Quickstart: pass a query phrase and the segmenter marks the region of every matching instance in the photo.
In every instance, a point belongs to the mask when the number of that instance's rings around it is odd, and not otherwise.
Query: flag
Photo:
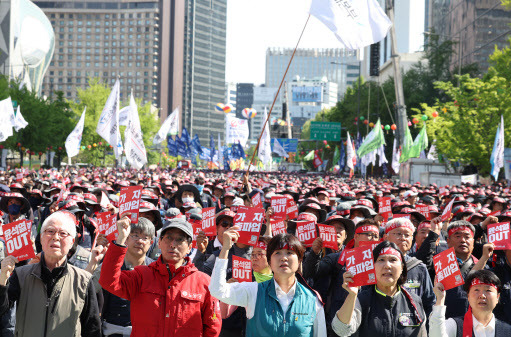
[[[79,120],[72,132],[68,136],[65,142],[65,146],[68,157],[70,158],[78,155],[81,143],[83,133],[85,113],[86,113],[86,106]]]
[[[177,135],[178,133],[179,115],[179,108],[176,108],[167,118],[164,122],[155,136],[153,140],[153,144],[158,144],[164,141],[166,137],[168,134],[173,135]]]
[[[274,139],[274,143],[273,152],[280,156],[281,157],[289,158],[289,156],[288,154],[282,146],[278,140],[279,139]]]
[[[416,137],[409,152],[408,158],[419,158],[420,156],[422,151],[423,151],[427,148],[428,144],[428,138],[426,130],[426,124],[424,121],[423,127],[419,133]]]
[[[15,117],[15,124],[13,125],[16,131],[17,132],[22,129],[26,127],[28,124],[23,117],[20,111],[20,107],[18,104],[17,111]]]
[[[189,154],[188,148],[185,143],[180,137],[176,136],[177,151],[178,155],[183,157],[185,158],[189,158],[190,156],[190,152]]]
[[[351,170],[354,170],[354,168],[357,163],[355,149],[354,145],[351,140],[350,136],[348,131],[347,136],[347,151],[346,149],[347,157],[347,162],[346,166]]]
[[[340,172],[342,172],[344,170],[345,164],[345,160],[346,152],[344,148],[344,144],[342,142],[341,144],[340,151],[341,153],[340,158],[338,162],[338,164],[340,168]]]
[[[435,141],[434,141],[427,155],[427,159],[433,160],[437,160],[438,158],[438,154],[437,156]]]
[[[219,168],[223,160],[223,152],[221,144],[221,136],[219,132],[218,135],[218,152],[217,159]]]
[[[238,145],[238,150],[239,158],[243,160],[244,161],[246,157],[246,155],[244,151],[243,147],[238,141],[237,147]]]
[[[171,135],[167,136],[167,145],[169,153],[169,156],[176,157],[178,156],[178,152],[177,143],[174,139],[173,140]]]
[[[354,50],[367,46],[380,41],[385,37],[392,24],[376,0],[312,0],[310,10],[310,14],[314,16],[330,29],[341,43],[343,48]]]
[[[314,151],[314,150],[310,151],[303,159],[305,161],[310,161],[314,159],[315,152]]]
[[[314,150],[314,156],[313,165],[316,169],[317,168],[323,164],[323,161],[319,155],[317,149],[315,152]]]
[[[379,157],[379,165],[380,167],[384,165],[382,164],[388,163],[388,161],[385,155],[385,147],[383,144],[379,149],[378,147],[377,153]]]
[[[340,154],[339,147],[335,146],[335,148],[333,158],[333,165],[336,165],[340,160],[341,155]]]
[[[127,126],[125,130],[125,147],[126,159],[133,168],[140,169],[147,163],[147,157],[145,145],[143,140],[137,105],[132,93],[130,97],[130,102],[127,122]]]
[[[192,140],[191,143],[191,147],[192,155],[195,156],[202,153],[202,148],[198,134],[196,134]]]
[[[396,174],[398,174],[400,169],[400,161],[399,161],[401,153],[398,147],[398,141],[396,137],[394,140],[393,149],[392,164],[392,168]]]
[[[190,136],[186,128],[184,127],[183,127],[181,135],[181,139],[187,146],[188,147],[190,146],[191,140]]]
[[[408,126],[406,126],[405,132],[404,143],[401,149],[401,153],[399,161],[401,163],[406,162],[410,157],[410,153],[413,143],[413,142],[410,131]]]
[[[127,106],[119,110],[119,125],[122,126],[127,126],[128,124],[128,119],[130,107],[130,105]]]
[[[503,115],[501,115],[501,121],[498,127],[490,160],[491,165],[492,169],[491,170],[491,174],[497,182],[500,169],[504,166],[504,126]]]
[[[201,150],[201,152],[199,156],[200,159],[206,161],[211,161],[212,159],[211,154],[211,150],[210,148],[202,147]]]
[[[225,170],[229,170],[230,168],[230,164],[232,157],[232,148],[228,147],[229,146],[224,146],[223,151],[223,156],[224,168]],[[220,157],[219,159],[221,159]]]
[[[270,132],[268,122],[263,125],[264,129],[261,138],[258,151],[258,156],[262,163],[265,165],[269,164],[271,161],[271,145]],[[266,122],[267,116],[267,111],[265,107],[262,120]]]
[[[9,137],[13,135],[13,130],[12,130],[14,118],[15,118],[14,113],[11,97],[8,97],[0,102],[0,142],[4,141]]]
[[[213,160],[212,159],[215,154],[215,149],[214,140],[212,135],[210,135],[210,157],[211,159],[209,160]]]
[[[362,157],[369,153],[370,153],[376,150],[380,147],[385,144],[385,141],[383,131],[381,127],[380,118],[377,122],[371,131],[366,137],[364,141],[358,149],[357,153],[358,157]]]
[[[119,106],[120,84],[119,79],[117,79],[103,109],[96,130],[96,132],[113,147],[115,158],[118,158],[122,153],[123,147],[119,127]]]

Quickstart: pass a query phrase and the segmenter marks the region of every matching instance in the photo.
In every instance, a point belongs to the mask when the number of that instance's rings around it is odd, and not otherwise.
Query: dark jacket
[[[511,325],[496,318],[495,321],[495,337],[506,336],[511,336]],[[453,318],[456,323],[457,330],[456,331],[456,337],[463,337],[463,330],[464,316],[460,316],[462,317],[457,317]],[[473,331],[471,336],[475,336]]]

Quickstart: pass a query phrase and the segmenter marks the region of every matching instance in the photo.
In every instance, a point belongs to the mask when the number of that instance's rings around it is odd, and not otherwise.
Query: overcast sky
[[[267,47],[281,47],[294,48],[307,19],[310,0],[227,0],[227,25],[226,82],[244,82],[260,84],[265,82],[265,55]],[[311,17],[298,48],[336,48],[340,46],[333,33],[314,17]]]

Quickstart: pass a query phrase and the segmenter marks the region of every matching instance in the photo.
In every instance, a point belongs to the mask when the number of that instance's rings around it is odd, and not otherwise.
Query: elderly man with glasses
[[[58,211],[47,217],[41,227],[41,234],[42,255],[39,262],[14,269],[18,260],[13,256],[8,256],[1,262],[0,283],[0,315],[17,303],[15,335],[20,337],[55,336],[100,336],[101,332],[98,306],[91,274],[67,263],[67,255],[73,244],[76,237],[76,217],[67,211]]]

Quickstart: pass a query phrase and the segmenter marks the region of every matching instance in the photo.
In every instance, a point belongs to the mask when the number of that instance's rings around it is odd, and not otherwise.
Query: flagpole
[[[310,12],[308,16],[304,26],[297,42],[290,59],[288,63],[287,67],[283,76],[276,94],[267,117],[264,123],[255,149],[252,156],[245,175],[248,178],[250,166],[252,165],[254,158],[260,144],[260,141],[263,134],[266,126],[273,110],[273,108],[279,95],[281,88],[284,82],[292,61],[304,32],[307,25],[309,21],[311,15]]]

